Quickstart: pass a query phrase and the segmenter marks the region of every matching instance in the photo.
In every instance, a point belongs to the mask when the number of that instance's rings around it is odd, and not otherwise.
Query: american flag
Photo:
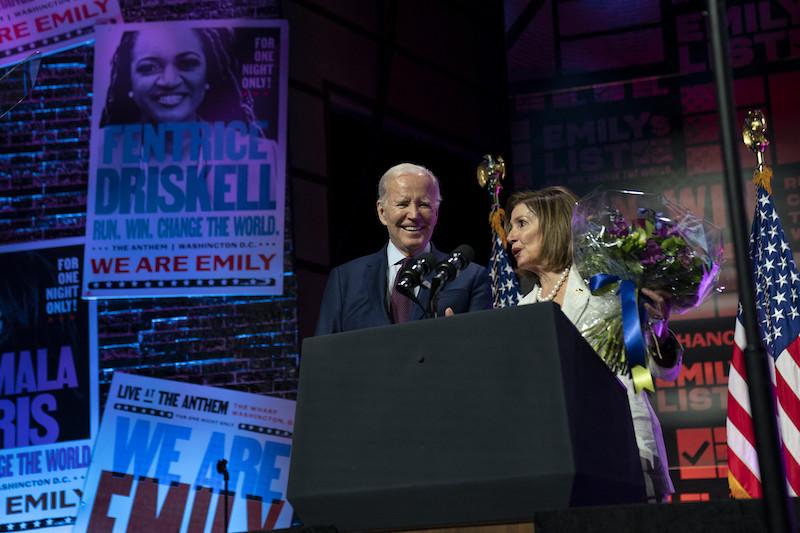
[[[787,486],[790,496],[797,496],[800,490],[800,389],[800,276],[769,193],[759,185],[758,200],[752,228],[749,253],[753,260],[756,289],[757,313],[761,338],[768,356],[777,410],[787,478]],[[746,346],[740,306],[736,324],[734,351],[729,375],[727,434],[729,474],[729,486],[734,497],[757,498],[762,496],[759,467],[756,452],[743,350]]]
[[[520,298],[520,289],[518,280],[509,262],[504,245],[504,236],[502,228],[492,223],[492,247],[490,261],[490,273],[493,297],[493,307],[498,308],[516,305]],[[492,219],[504,219],[504,214],[499,207],[495,206],[495,210],[492,215]]]

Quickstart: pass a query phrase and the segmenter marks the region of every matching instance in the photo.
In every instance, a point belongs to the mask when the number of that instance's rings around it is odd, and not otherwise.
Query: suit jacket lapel
[[[381,308],[375,312],[381,312],[391,324],[392,320],[389,310],[389,305],[387,299],[387,294],[388,290],[387,283],[388,262],[387,255],[387,246],[385,245],[381,250],[373,255],[367,265],[366,279],[368,286],[366,289],[370,295],[380,295],[372,298],[373,303]]]
[[[591,293],[581,277],[576,267],[573,265],[570,270],[564,301],[562,307],[562,311],[571,321],[577,325],[586,309],[590,299]]]

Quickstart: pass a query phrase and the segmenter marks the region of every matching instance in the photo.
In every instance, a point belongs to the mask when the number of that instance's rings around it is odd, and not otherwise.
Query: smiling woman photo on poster
[[[112,60],[110,84],[100,123],[101,127],[112,124],[206,121],[210,122],[239,120],[251,123],[256,121],[253,111],[253,99],[249,92],[241,92],[238,74],[238,59],[231,51],[234,39],[232,30],[217,28],[191,28],[179,27],[160,27],[124,32]]]
[[[269,175],[278,175],[275,140],[267,138],[268,123],[255,117],[255,102],[251,90],[242,90],[240,81],[241,61],[237,54],[235,30],[228,28],[199,28],[180,23],[161,23],[122,33],[110,65],[110,81],[99,125],[103,136],[101,165],[117,169],[140,168],[143,179],[150,179],[151,169],[157,164],[162,171],[173,163],[189,175],[190,168],[205,176],[209,193],[208,205],[272,205],[263,198],[275,198],[274,190],[266,193],[262,166],[269,165]],[[165,178],[176,184],[185,183],[190,177],[170,177]]]

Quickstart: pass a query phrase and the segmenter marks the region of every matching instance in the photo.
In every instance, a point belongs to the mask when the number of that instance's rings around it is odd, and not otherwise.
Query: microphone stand
[[[439,277],[435,277],[431,280],[430,293],[429,306],[428,315],[437,319],[438,315],[438,309],[439,293],[443,285],[442,281]]]
[[[223,474],[224,486],[224,491],[223,495],[224,499],[224,531],[227,533],[228,529],[229,520],[228,513],[228,491],[229,473],[226,467],[227,463],[226,459],[220,459],[216,464],[217,472]]]

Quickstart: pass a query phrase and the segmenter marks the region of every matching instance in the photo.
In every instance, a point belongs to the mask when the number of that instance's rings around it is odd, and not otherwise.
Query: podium
[[[340,531],[418,529],[458,525],[531,522],[535,511],[586,505],[634,503],[645,499],[642,475],[625,389],[558,308],[549,302],[305,339],[304,344],[287,497],[305,526],[333,526]]]

